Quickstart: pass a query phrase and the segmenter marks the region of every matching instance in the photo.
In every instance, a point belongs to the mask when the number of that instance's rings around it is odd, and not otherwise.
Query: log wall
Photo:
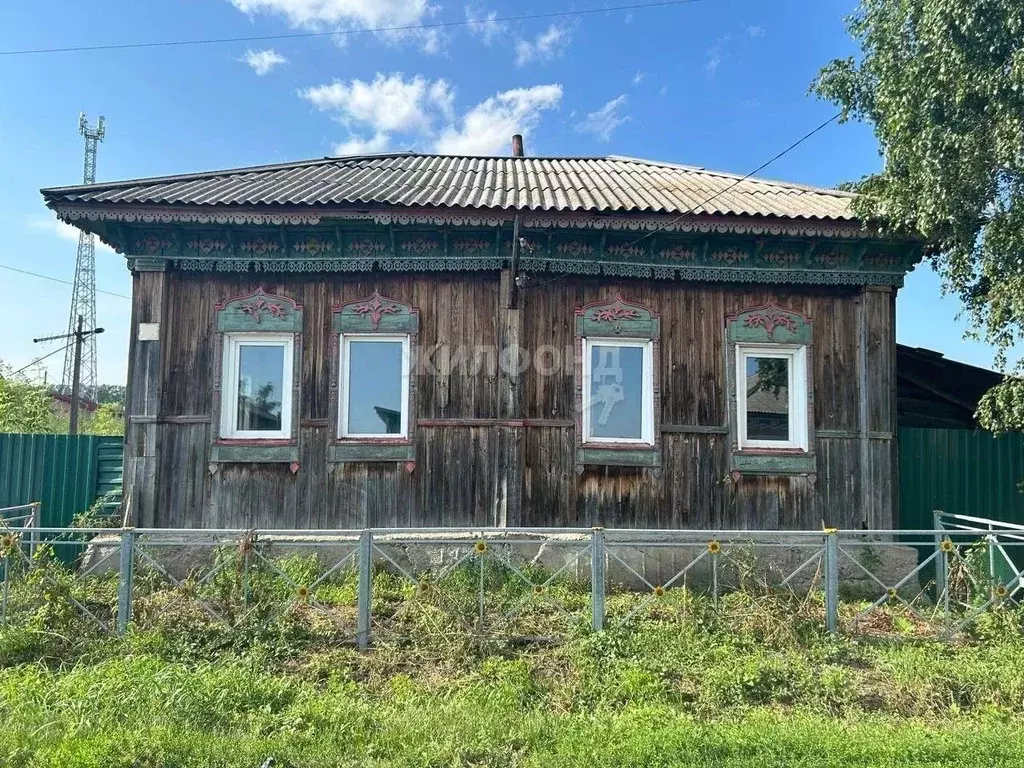
[[[349,528],[367,526],[559,526],[749,528],[889,527],[894,523],[895,387],[894,290],[879,289],[754,286],[591,279],[567,276],[521,290],[518,310],[507,310],[508,274],[414,275],[229,275],[167,271],[135,274],[126,470],[136,524],[181,527]],[[474,365],[458,354],[476,348],[499,350],[517,342],[532,357],[542,346],[563,357],[575,347],[575,307],[619,296],[651,306],[661,317],[660,370],[663,465],[661,469],[588,467],[579,475],[575,463],[575,371],[570,363],[549,376],[532,367],[516,377],[485,360]],[[214,304],[257,288],[293,298],[305,307],[302,346],[298,472],[283,464],[210,464],[215,352]],[[743,308],[770,302],[809,316],[814,326],[810,362],[814,386],[816,476],[730,476],[723,318]],[[376,291],[419,308],[421,355],[429,357],[416,373],[416,463],[327,463],[327,445],[336,428],[330,421],[332,306]],[[159,341],[140,341],[139,323],[159,323]]]

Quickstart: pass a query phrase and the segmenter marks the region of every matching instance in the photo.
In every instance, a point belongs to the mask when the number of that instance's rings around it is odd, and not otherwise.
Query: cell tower
[[[94,234],[81,231],[79,239],[68,326],[69,337],[73,339],[80,322],[85,329],[92,329],[96,326],[95,238]],[[85,151],[83,184],[95,184],[97,150],[98,144],[105,136],[104,117],[100,116],[95,127],[89,127],[85,113],[80,113],[79,130],[85,141]],[[83,399],[95,401],[97,394],[97,356],[95,335],[91,334],[83,339],[81,365],[81,392]],[[74,344],[69,344],[65,356],[61,390],[65,393],[70,393],[74,376],[75,361]]]

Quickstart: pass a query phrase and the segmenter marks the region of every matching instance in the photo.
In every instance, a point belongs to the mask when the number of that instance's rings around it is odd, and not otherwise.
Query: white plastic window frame
[[[409,424],[411,404],[410,397],[410,384],[411,336],[406,334],[358,333],[342,333],[339,340],[338,433],[340,438],[350,440],[407,440],[409,436]],[[399,433],[351,433],[349,429],[348,414],[349,377],[353,371],[349,371],[350,346],[353,341],[390,342],[401,342],[402,349],[401,429]]]
[[[295,339],[294,334],[277,334],[253,332],[224,333],[222,390],[221,395],[221,424],[220,437],[224,439],[269,440],[288,439],[292,437],[292,400],[294,383],[293,372]],[[258,346],[279,347],[284,350],[283,359],[281,406],[281,429],[272,431],[266,430],[237,430],[238,419],[239,359],[242,346]]]
[[[809,451],[808,421],[807,360],[806,347],[802,345],[774,345],[736,344],[736,375],[735,379],[736,393],[738,437],[739,449],[785,449]],[[788,369],[788,440],[771,440],[749,439],[747,435],[747,421],[746,360],[750,357],[781,359],[786,360]]]
[[[584,337],[582,352],[583,358],[582,416],[583,444],[635,444],[639,446],[655,446],[654,421],[653,339],[627,339],[611,337]],[[642,363],[641,438],[595,436],[591,434],[590,411],[592,379],[591,364],[592,351],[594,347],[614,347],[639,348],[643,350]]]

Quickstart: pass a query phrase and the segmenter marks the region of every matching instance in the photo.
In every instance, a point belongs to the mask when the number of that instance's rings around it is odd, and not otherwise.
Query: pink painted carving
[[[611,322],[615,324],[624,319],[636,319],[641,316],[638,311],[624,306],[620,304],[615,305],[601,309],[595,310],[593,318],[595,322]]]
[[[759,327],[764,328],[770,338],[775,329],[782,326],[791,332],[796,332],[796,326],[794,318],[788,315],[778,312],[770,310],[764,310],[747,316],[745,320],[744,325],[749,328],[755,328]]]
[[[366,303],[360,304],[354,307],[354,312],[361,315],[369,315],[374,332],[379,329],[380,322],[385,314],[396,314],[401,310],[396,304],[386,303],[376,291]]]
[[[268,301],[262,296],[257,296],[250,301],[243,302],[239,307],[243,313],[248,315],[253,318],[257,326],[263,322],[263,311],[271,316],[280,318],[285,316],[285,308],[280,304],[276,304],[272,301]]]

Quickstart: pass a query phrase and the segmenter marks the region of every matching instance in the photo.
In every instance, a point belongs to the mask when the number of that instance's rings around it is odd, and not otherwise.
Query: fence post
[[[0,596],[0,625],[6,625],[7,610],[9,585],[8,581],[9,577],[9,553],[5,546],[2,561],[3,572],[2,593]]]
[[[117,627],[118,634],[124,634],[131,619],[132,605],[133,570],[135,533],[133,528],[122,528],[120,540]]]
[[[824,568],[825,572],[825,616],[826,630],[834,635],[838,630],[839,588],[839,569],[837,529],[830,528],[825,530]]]
[[[606,567],[605,542],[603,528],[595,526],[592,530],[591,547],[591,590],[592,626],[595,631],[603,631],[605,616],[605,585],[606,579],[605,575]]]
[[[30,551],[29,549],[30,558],[34,558],[39,540],[39,535],[37,530],[41,524],[41,502],[32,502],[32,509],[31,527],[30,538]]]
[[[942,548],[943,535],[942,510],[933,510],[933,526],[935,547],[937,553],[935,566],[936,606],[947,592],[948,584],[947,580],[948,574],[948,555]]]
[[[365,650],[369,647],[371,631],[372,571],[372,533],[370,529],[364,529],[360,537],[358,548],[358,584],[357,607],[357,645],[360,650]]]

